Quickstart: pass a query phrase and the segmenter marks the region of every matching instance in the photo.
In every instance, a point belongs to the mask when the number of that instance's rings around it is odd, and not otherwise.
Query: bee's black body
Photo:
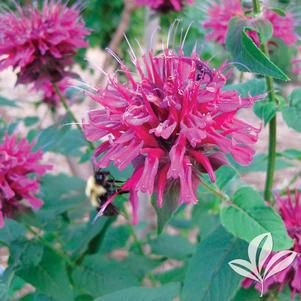
[[[102,186],[104,188],[105,192],[104,194],[100,195],[97,196],[99,205],[97,209],[98,211],[112,195],[120,191],[120,189],[116,184],[116,183],[120,183],[120,181],[115,180],[109,172],[105,171],[97,170],[94,175],[96,185]],[[119,214],[119,211],[117,207],[111,203],[106,208],[103,213],[104,216],[115,216]]]

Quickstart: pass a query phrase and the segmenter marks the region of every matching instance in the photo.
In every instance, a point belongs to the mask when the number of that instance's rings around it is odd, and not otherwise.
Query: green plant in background
[[[0,300],[41,301],[115,301],[120,300],[171,301],[175,300],[188,301],[297,300],[301,287],[299,255],[293,265],[266,287],[263,298],[254,287],[232,271],[227,263],[238,258],[247,259],[248,243],[262,233],[270,233],[274,241],[273,252],[290,249],[299,252],[300,196],[297,188],[286,196],[286,189],[293,188],[301,172],[290,178],[284,175],[287,184],[284,190],[275,190],[274,175],[283,173],[283,169],[300,165],[301,149],[278,150],[276,141],[283,138],[276,130],[280,114],[288,127],[297,132],[301,132],[300,89],[296,88],[286,95],[286,82],[297,83],[299,68],[297,32],[299,4],[292,1],[274,1],[265,6],[259,1],[206,1],[197,1],[176,12],[169,11],[174,5],[168,0],[154,8],[150,15],[159,21],[163,29],[153,36],[152,56],[144,58],[135,40],[150,41],[151,37],[145,34],[153,19],[144,16],[150,14],[147,0],[139,7],[134,1],[108,0],[92,0],[81,7],[85,25],[91,32],[85,47],[85,28],[78,17],[76,4],[68,3],[73,22],[65,24],[66,18],[52,18],[58,2],[41,2],[49,11],[41,19],[39,9],[33,9],[14,16],[14,5],[10,16],[3,10],[0,16],[0,67],[14,66],[25,84],[31,83],[42,92],[41,101],[54,117],[49,125],[39,113],[22,118],[22,103],[12,98],[0,97],[0,262]],[[101,80],[96,89],[86,89],[85,100],[80,104],[82,113],[86,111],[85,101],[88,95],[102,105],[88,112],[88,118],[81,124],[73,111],[71,95],[61,78],[74,82],[70,54],[84,67],[84,54],[88,47],[106,48],[114,39],[126,12],[129,21],[121,28],[131,43],[119,38],[113,50],[121,59],[106,88]],[[237,118],[238,110],[252,108],[264,127],[269,126],[269,149],[264,153],[256,153],[249,145],[256,142],[259,129]],[[86,179],[67,172],[55,173],[42,168],[41,153],[78,167],[92,171]],[[251,173],[255,176],[260,172],[266,172],[265,191],[244,182],[243,176]],[[47,25],[36,30],[33,20],[47,21]],[[283,34],[278,22],[288,22]],[[16,49],[30,50],[20,57]],[[68,10],[60,6],[59,17]],[[108,55],[106,65],[113,63],[112,57]],[[164,56],[159,48],[164,40]],[[13,119],[10,115],[12,109],[18,117]],[[49,105],[49,98],[53,99],[54,108]],[[76,27],[77,35],[71,36]]]

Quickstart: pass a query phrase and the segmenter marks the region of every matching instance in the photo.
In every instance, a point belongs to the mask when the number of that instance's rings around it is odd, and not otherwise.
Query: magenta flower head
[[[273,37],[281,39],[286,45],[291,46],[295,44],[297,40],[297,35],[295,31],[295,27],[294,23],[295,23],[293,16],[290,12],[286,12],[286,16],[281,16],[277,13],[271,10],[265,10],[262,17],[270,21],[273,27]]]
[[[243,7],[240,0],[221,0],[221,3],[214,2],[212,6],[208,8],[208,18],[203,24],[204,28],[212,30],[205,36],[208,41],[212,40],[222,45],[226,45],[225,44],[229,23],[232,17],[239,16],[246,19],[251,21],[256,20],[251,16],[245,16]],[[297,36],[294,27],[294,20],[293,15],[288,11],[285,16],[281,16],[277,13],[269,9],[265,9],[262,14],[257,18],[262,18],[266,20],[270,21],[273,27],[273,37],[281,39],[289,46],[296,44]],[[248,35],[252,38],[254,42],[258,45],[258,38],[256,32],[248,31]]]
[[[38,81],[47,81],[56,82],[61,80],[67,73],[66,69],[72,62],[77,49],[88,46],[84,39],[89,32],[85,27],[80,18],[80,12],[76,6],[68,7],[60,1],[58,2],[51,1],[45,1],[41,10],[33,6],[17,7],[16,12],[5,12],[0,15],[0,71],[10,66],[18,70],[18,83],[26,84]]]
[[[94,142],[106,137],[107,141],[103,142],[97,149],[95,155],[103,155],[95,164],[100,168],[105,168],[112,162],[121,170],[132,163],[135,169],[129,180],[122,186],[121,191],[130,191],[130,199],[133,209],[134,223],[137,223],[137,211],[139,200],[139,194],[145,193],[151,196],[157,191],[157,202],[159,207],[163,206],[164,192],[173,187],[179,187],[179,204],[197,203],[197,198],[195,193],[200,180],[200,173],[208,173],[211,181],[215,182],[215,175],[214,170],[226,163],[225,154],[231,154],[236,162],[246,166],[251,162],[254,152],[249,145],[256,142],[259,130],[235,117],[239,109],[251,107],[255,101],[254,97],[241,98],[236,91],[222,91],[228,77],[222,74],[225,65],[218,70],[213,70],[194,53],[190,56],[185,56],[181,48],[177,54],[174,50],[165,49],[163,53],[155,55],[151,52],[138,60],[132,52],[132,59],[136,69],[137,77],[132,74],[127,67],[120,60],[121,68],[128,80],[124,83],[120,83],[116,76],[110,77],[106,89],[90,95],[102,108],[89,112],[84,128],[87,139]],[[108,204],[114,199],[113,195],[100,211],[100,215]]]
[[[212,30],[204,37],[209,41],[215,41],[221,45],[225,45],[226,37],[229,23],[232,17],[237,16],[245,16],[241,5],[240,0],[221,0],[221,3],[214,2],[211,7],[208,8],[208,18],[203,24],[204,28]]]
[[[39,191],[39,182],[37,177],[42,175],[52,166],[48,165],[43,165],[38,162],[42,159],[42,151],[32,152],[33,143],[32,145],[24,138],[18,141],[17,136],[14,134],[10,136],[6,133],[0,146],[0,227],[4,227],[4,217],[14,217],[19,212],[26,208],[26,204],[36,209],[40,207],[43,203],[39,198],[35,196]]]
[[[195,1],[193,0],[136,0],[137,5],[140,6],[147,6],[152,9],[155,10],[165,13],[172,10],[177,11],[181,11],[183,8],[185,4],[191,4]]]
[[[287,196],[276,195],[276,199],[280,214],[283,220],[289,235],[294,241],[294,245],[292,250],[298,253],[297,257],[289,267],[273,276],[265,281],[264,286],[264,292],[266,292],[270,289],[274,289],[278,288],[280,292],[287,284],[291,291],[292,300],[294,298],[296,293],[301,294],[301,259],[300,255],[301,249],[301,196],[299,191],[295,189],[295,193],[292,195],[289,190]],[[242,284],[244,287],[248,287],[254,283],[253,280],[245,279]],[[255,287],[260,291],[261,287],[257,286]]]

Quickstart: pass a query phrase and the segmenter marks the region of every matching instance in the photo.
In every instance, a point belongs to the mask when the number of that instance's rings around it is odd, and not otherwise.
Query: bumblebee
[[[117,183],[124,183],[121,181],[116,180],[108,171],[102,171],[99,169],[95,171],[94,176],[92,176],[88,179],[86,189],[86,194],[89,199],[90,197],[91,204],[95,207],[98,212],[109,198],[109,197],[118,192],[123,193]],[[103,213],[104,216],[115,216],[119,214],[119,210],[118,207],[111,203],[106,208]]]

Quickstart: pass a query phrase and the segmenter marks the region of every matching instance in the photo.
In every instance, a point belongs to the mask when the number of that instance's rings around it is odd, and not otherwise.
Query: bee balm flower
[[[23,210],[25,206],[23,202],[26,202],[34,208],[38,208],[44,203],[34,195],[39,192],[39,183],[36,177],[43,175],[47,170],[51,168],[50,165],[43,165],[38,162],[42,159],[42,151],[32,152],[33,145],[28,143],[26,139],[22,139],[18,142],[16,135],[10,136],[6,133],[0,146],[0,227],[4,227],[4,217],[12,217],[18,212]]]
[[[208,8],[208,18],[203,24],[204,28],[212,30],[206,35],[206,39],[215,41],[221,45],[225,45],[228,28],[229,23],[232,18],[236,16],[240,16],[251,21],[256,19],[253,17],[244,15],[244,11],[240,0],[221,0],[221,4],[214,2],[213,6]],[[288,12],[285,16],[281,16],[276,12],[269,9],[265,9],[262,14],[263,15],[258,17],[270,21],[273,27],[273,37],[281,39],[289,46],[294,45],[296,42],[297,38],[294,27],[294,19],[292,14]],[[254,42],[258,45],[258,38],[257,33],[252,31],[248,31],[248,35],[252,38]]]
[[[96,151],[95,156],[103,155],[96,163],[99,168],[107,167],[112,162],[121,170],[132,163],[135,169],[132,175],[125,184],[121,187],[121,191],[129,191],[134,214],[134,223],[137,223],[137,211],[140,193],[145,193],[151,196],[156,190],[158,206],[162,206],[165,192],[171,187],[180,187],[179,204],[197,203],[196,189],[200,181],[199,177],[202,172],[208,173],[211,181],[215,182],[215,175],[214,170],[226,163],[225,154],[231,154],[238,163],[247,165],[251,162],[254,152],[249,145],[256,142],[259,130],[238,119],[236,115],[239,109],[251,107],[255,101],[254,97],[241,98],[236,91],[222,91],[227,79],[222,73],[223,67],[218,70],[211,70],[206,63],[201,61],[195,53],[190,56],[185,56],[180,48],[179,53],[166,49],[164,53],[154,56],[151,51],[148,57],[143,56],[142,60],[133,59],[138,77],[134,77],[127,67],[121,61],[121,67],[128,80],[124,83],[120,83],[116,76],[110,77],[108,85],[104,90],[90,96],[103,107],[89,112],[87,122],[84,126],[85,133],[88,140],[95,141],[108,137],[107,141],[101,144]],[[100,214],[115,196],[114,194],[103,207]]]
[[[149,8],[163,12],[167,12],[171,10],[177,11],[181,11],[184,5],[187,4],[192,4],[193,2],[193,0],[136,0],[137,5],[142,6],[148,6]]]
[[[222,0],[220,4],[214,2],[212,6],[208,8],[208,18],[203,24],[204,28],[211,29],[211,32],[206,35],[206,39],[210,41],[211,40],[215,41],[221,45],[225,45],[226,37],[229,23],[232,17],[237,16],[243,16],[244,14],[243,10],[241,6],[240,0]]]
[[[87,43],[84,41],[84,37],[90,32],[84,28],[84,24],[80,18],[80,12],[75,7],[68,7],[64,4],[60,2],[56,2],[52,1],[45,1],[41,10],[34,6],[17,7],[17,12],[5,12],[0,15],[0,71],[10,66],[19,70],[18,75],[18,83],[26,84],[38,81],[43,81],[47,80],[56,82],[61,80],[67,72],[65,68],[72,63],[72,59],[78,48],[86,47]]]

